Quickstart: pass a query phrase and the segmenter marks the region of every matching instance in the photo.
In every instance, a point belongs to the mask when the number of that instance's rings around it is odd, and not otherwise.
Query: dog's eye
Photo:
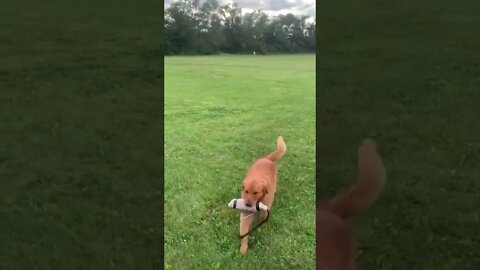
[[[248,195],[248,191],[244,191],[247,193]]]
[[[257,192],[252,193],[255,195],[256,195],[259,193]]]

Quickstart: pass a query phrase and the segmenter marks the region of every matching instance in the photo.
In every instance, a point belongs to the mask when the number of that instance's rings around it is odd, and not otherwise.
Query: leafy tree
[[[315,52],[315,23],[307,23],[307,17],[297,17],[292,14],[280,15],[270,19],[262,10],[257,10],[250,13],[242,14],[242,9],[235,3],[222,6],[215,0],[206,0],[201,6],[199,0],[180,0],[173,3],[165,12],[164,32],[165,36],[165,54],[216,54],[224,52],[229,53],[250,53],[254,52],[263,54],[272,53],[284,53]]]

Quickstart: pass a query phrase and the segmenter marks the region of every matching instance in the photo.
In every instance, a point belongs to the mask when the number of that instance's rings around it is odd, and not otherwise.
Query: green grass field
[[[295,55],[291,56],[222,56],[200,57],[165,57],[165,269],[314,269],[315,261],[315,55]],[[227,207],[229,201],[240,196],[241,184],[247,170],[254,160],[276,149],[276,138],[280,135],[284,136],[288,151],[278,165],[278,188],[272,214],[269,221],[250,236],[248,253],[244,258],[239,252],[239,213]]]
[[[370,135],[378,140],[388,171],[388,181],[382,197],[366,215],[353,222],[363,253],[359,259],[359,269],[479,269],[480,263],[480,166],[480,127],[478,119],[480,115],[480,37],[478,29],[480,22],[480,1],[468,0],[458,2],[425,0],[412,2],[368,1],[347,3],[323,0],[317,15],[319,28],[318,48],[318,119],[320,126],[317,146],[320,154],[317,158],[320,182],[317,187],[322,196],[329,196],[354,181],[356,148],[364,136]]]
[[[123,3],[116,1],[44,1],[20,0],[0,3],[0,164],[0,269],[162,269],[161,253],[163,248],[160,210],[161,206],[162,122],[161,99],[163,59],[161,48],[161,3],[149,0],[136,3]]]

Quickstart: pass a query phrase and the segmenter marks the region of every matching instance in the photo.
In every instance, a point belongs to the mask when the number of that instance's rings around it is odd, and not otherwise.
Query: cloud
[[[241,7],[244,12],[249,12],[260,9],[266,13],[271,16],[275,16],[279,14],[283,14],[290,13],[301,16],[303,15],[311,17],[315,17],[315,0],[237,0],[233,1],[229,0],[217,0],[221,6],[222,5],[235,2]],[[167,7],[176,0],[165,0],[165,7]]]

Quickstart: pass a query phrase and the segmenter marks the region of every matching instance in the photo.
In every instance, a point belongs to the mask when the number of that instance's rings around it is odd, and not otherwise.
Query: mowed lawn
[[[317,16],[320,25],[318,43],[318,120],[321,126],[317,140],[320,154],[317,158],[320,182],[317,187],[324,198],[355,181],[357,147],[363,137],[372,136],[377,139],[388,171],[388,180],[381,198],[368,213],[352,222],[358,235],[362,253],[359,259],[359,269],[480,269],[480,90],[480,37],[478,27],[480,23],[480,1],[468,0],[458,2],[425,0],[413,2],[369,1],[346,3],[331,0],[322,2],[320,12]]]
[[[162,269],[162,237],[161,202],[162,126],[161,95],[163,80],[163,58],[161,48],[161,5],[155,1],[143,1],[139,3],[121,3],[109,0],[100,2],[90,0],[78,2],[21,0],[13,2],[3,1],[0,5],[0,166],[0,269]]]
[[[315,263],[315,55],[283,55],[279,56],[233,56],[165,57],[165,265],[166,269],[314,269]],[[287,146],[287,153],[278,163],[278,186],[273,211],[268,222],[250,235],[248,254],[244,257],[239,252],[239,212],[227,207],[229,201],[240,196],[242,180],[251,163],[256,159],[275,150],[278,135],[284,136]]]

